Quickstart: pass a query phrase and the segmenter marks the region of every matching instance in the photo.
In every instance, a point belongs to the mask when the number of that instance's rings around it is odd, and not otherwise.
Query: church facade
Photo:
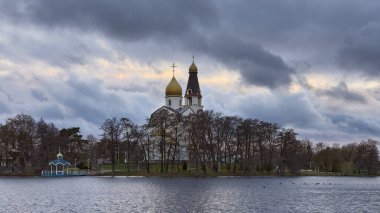
[[[152,115],[162,110],[166,110],[172,113],[178,114],[182,116],[186,116],[192,113],[196,113],[200,110],[203,110],[202,100],[202,96],[198,79],[198,69],[193,60],[189,68],[189,75],[186,89],[183,94],[182,86],[179,84],[174,75],[174,69],[175,65],[173,63],[173,76],[167,86],[165,90],[165,105],[155,111]]]
[[[170,81],[166,87],[165,92],[165,105],[161,107],[155,111],[151,114],[151,121],[156,115],[160,115],[157,117],[160,118],[163,112],[177,116],[177,121],[182,122],[183,118],[191,114],[194,114],[198,112],[203,110],[202,99],[202,95],[198,79],[198,69],[193,60],[193,61],[189,68],[189,75],[188,80],[185,91],[183,91],[181,86],[175,77],[174,72],[175,65],[173,63],[173,76]],[[176,158],[181,161],[189,159],[189,154],[187,149],[188,145],[186,138],[186,134],[182,128],[175,130],[176,139],[175,139],[178,143],[178,147],[174,148],[171,152],[175,152]],[[170,153],[170,148],[164,149],[161,148],[152,150],[151,154],[150,159],[154,161],[160,161],[162,156]],[[158,145],[162,139],[157,133],[152,133],[155,131],[153,127],[149,130],[151,137],[152,141],[156,141]],[[164,160],[166,163],[169,159],[167,155]],[[169,143],[174,138],[167,138]],[[171,126],[169,131],[174,130]],[[172,154],[170,159],[173,159]]]

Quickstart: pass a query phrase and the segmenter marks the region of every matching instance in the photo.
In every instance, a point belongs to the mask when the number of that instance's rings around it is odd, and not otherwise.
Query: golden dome
[[[165,92],[166,96],[182,96],[182,89],[180,85],[177,81],[174,76],[173,77],[167,86]]]
[[[189,72],[198,72],[197,66],[194,64],[194,61],[189,68]]]

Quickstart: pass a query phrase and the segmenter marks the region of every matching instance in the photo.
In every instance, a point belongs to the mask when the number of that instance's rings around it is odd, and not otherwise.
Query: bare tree
[[[10,142],[14,155],[15,160],[19,159],[19,161],[24,173],[32,172],[28,169],[32,166],[32,160],[34,152],[34,148],[36,141],[35,120],[31,116],[23,114],[19,114],[12,118],[8,118],[6,121],[6,134],[8,134]]]
[[[300,154],[300,141],[296,139],[296,134],[293,129],[283,129],[283,130],[279,132],[279,136],[278,138],[280,157],[279,167],[277,171],[281,173],[284,173],[285,169],[288,169],[293,175],[297,173],[300,169],[301,167]]]
[[[67,151],[66,155],[65,153],[66,158],[70,159],[73,161],[75,159],[80,159],[80,153],[82,153],[87,145],[88,145],[88,141],[83,139],[81,134],[80,133],[80,128],[78,127],[73,127],[69,128],[64,128],[59,131],[59,136],[61,141],[60,146],[61,146],[61,150]],[[77,163],[79,163],[78,160]]]
[[[10,136],[8,132],[8,126],[6,125],[0,125],[0,151],[2,163],[5,167],[9,167],[11,165],[12,157],[12,141],[10,140]]]
[[[200,136],[199,129],[200,129],[198,125],[199,123],[198,115],[196,114],[192,114],[186,117],[185,117],[183,121],[184,127],[186,131],[186,136],[189,142],[188,146],[189,160],[189,167],[190,165],[190,161],[194,161],[196,171],[198,174],[199,170],[200,158],[201,154],[200,145]]]
[[[243,162],[243,169],[244,173],[251,170],[253,166],[252,157],[253,159],[253,137],[254,139],[253,129],[254,121],[251,119],[247,119],[243,120],[239,127],[240,131],[239,132],[243,147],[241,153],[242,158]]]
[[[47,123],[41,118],[36,124],[36,139],[37,143],[35,144],[36,148],[36,155],[35,160],[36,164],[40,167],[44,167],[49,160],[51,160],[56,154],[58,150],[57,147],[58,147],[57,143],[59,143],[59,131],[55,126],[53,123]]]
[[[151,150],[152,142],[151,142],[148,130],[149,130],[148,124],[144,124],[137,129],[137,132],[136,137],[139,143],[142,150],[143,155],[146,169],[147,173],[150,173],[150,162]]]
[[[121,131],[121,126],[117,119],[115,117],[113,118],[106,119],[102,126],[101,125],[101,130],[103,130],[103,134],[102,135],[103,139],[107,142],[108,146],[108,148],[110,151],[112,166],[112,172],[114,173],[115,172],[116,158],[115,160],[116,150],[117,146],[120,141]]]
[[[55,156],[59,146],[67,159],[91,159],[94,163],[97,156],[110,156],[112,163],[112,172],[115,173],[116,159],[121,159],[116,151],[120,149],[125,151],[126,155],[127,171],[131,170],[130,163],[135,162],[139,165],[140,160],[144,159],[146,171],[150,172],[151,157],[156,154],[160,155],[161,172],[176,171],[176,161],[178,172],[181,156],[188,156],[188,166],[193,165],[197,171],[205,174],[211,168],[218,173],[223,165],[230,173],[264,171],[271,172],[275,170],[280,174],[287,172],[297,174],[300,169],[312,169],[316,171],[340,173],[347,175],[356,174],[375,175],[379,173],[379,152],[377,147],[379,142],[369,139],[358,143],[354,143],[343,146],[318,143],[314,146],[308,139],[299,140],[293,129],[281,129],[277,124],[251,119],[243,119],[237,116],[227,116],[211,111],[202,111],[186,116],[181,116],[178,112],[167,110],[159,110],[153,114],[146,125],[138,126],[125,117],[119,120],[115,118],[106,119],[101,128],[103,132],[102,138],[98,143],[96,138],[90,135],[83,141],[79,127],[64,128],[59,130],[51,123],[47,123],[41,118],[37,123],[31,116],[22,114],[6,119],[5,124],[0,124],[0,157],[3,165],[8,167],[12,165],[13,171],[28,173],[36,172],[45,167],[47,162]]]
[[[168,169],[164,169],[165,165],[166,165],[167,168],[167,164],[164,163],[168,159],[167,157],[168,155],[167,144],[169,137],[170,132],[173,127],[173,125],[178,118],[176,113],[170,113],[166,110],[162,110],[160,111],[155,112],[157,113],[153,113],[149,121],[148,125],[151,132],[151,135],[156,138],[159,138],[159,147],[161,162],[161,172],[163,172],[167,170]]]
[[[363,171],[366,171],[368,175],[376,175],[378,171],[379,167],[379,152],[377,148],[378,143],[380,142],[370,139],[366,140],[368,141],[362,141],[357,147],[357,152],[358,154],[355,160],[355,163],[357,167],[359,174]]]
[[[126,153],[127,172],[130,172],[130,164],[132,151],[136,144],[134,139],[136,138],[137,130],[137,125],[133,123],[130,119],[126,118],[121,118],[120,121],[122,137],[126,146],[125,155]]]
[[[98,140],[94,135],[90,134],[88,135],[87,135],[86,139],[88,142],[89,147],[88,152],[89,150],[88,156],[88,160],[89,158],[91,163],[91,167],[93,170],[96,166],[96,158],[97,160],[96,152],[96,148],[95,148],[98,142]]]
[[[223,118],[221,113],[215,113],[213,119],[213,125],[215,149],[215,153],[214,166],[213,166],[215,171],[220,172],[220,168],[222,164],[223,156],[223,139],[224,133],[223,126],[224,128],[223,121],[222,123]]]

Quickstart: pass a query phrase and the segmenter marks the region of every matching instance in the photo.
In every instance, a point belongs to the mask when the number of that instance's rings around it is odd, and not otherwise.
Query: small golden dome
[[[174,76],[173,77],[167,86],[165,92],[166,96],[182,96],[182,89],[180,85],[177,81]]]
[[[194,61],[189,68],[189,72],[198,72],[197,66],[194,64]]]

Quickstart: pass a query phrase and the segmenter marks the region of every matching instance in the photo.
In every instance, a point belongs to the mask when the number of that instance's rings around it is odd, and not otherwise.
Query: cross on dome
[[[171,66],[173,70],[172,73],[173,71],[173,78],[175,76],[174,71],[175,73],[175,67],[177,67],[174,62],[172,66]]]

